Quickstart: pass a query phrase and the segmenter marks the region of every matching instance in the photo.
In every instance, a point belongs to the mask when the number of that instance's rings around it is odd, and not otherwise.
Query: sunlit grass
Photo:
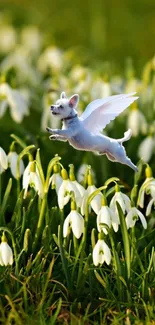
[[[154,296],[155,284],[154,223],[155,181],[154,149],[155,129],[154,119],[155,115],[154,86],[154,57],[142,68],[142,77],[138,79],[131,63],[126,66],[126,76],[113,73],[112,63],[104,62],[100,70],[100,62],[92,67],[89,60],[86,66],[81,53],[81,59],[74,50],[63,51],[45,42],[39,30],[29,28],[21,33],[18,44],[16,41],[17,31],[12,25],[7,25],[6,34],[13,41],[1,47],[0,120],[1,135],[0,168],[0,229],[3,243],[0,247],[0,320],[1,324],[81,324],[154,324]],[[136,91],[140,99],[127,110],[106,128],[106,133],[113,138],[120,138],[128,126],[132,129],[133,137],[126,145],[127,153],[138,167],[139,171],[135,174],[128,167],[110,162],[104,157],[85,152],[76,151],[66,143],[51,143],[46,132],[46,126],[57,127],[60,123],[51,118],[49,106],[57,100],[64,89],[69,94],[80,93],[79,115],[91,100],[115,94]],[[10,250],[4,250],[7,242],[13,253],[13,264]],[[22,39],[27,40],[24,47]]]

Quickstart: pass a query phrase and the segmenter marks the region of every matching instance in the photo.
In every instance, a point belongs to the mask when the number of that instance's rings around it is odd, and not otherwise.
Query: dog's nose
[[[52,111],[54,108],[54,106],[52,104],[50,108]]]

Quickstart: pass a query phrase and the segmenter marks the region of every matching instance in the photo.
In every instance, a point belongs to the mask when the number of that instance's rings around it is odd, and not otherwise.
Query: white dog
[[[135,171],[139,170],[137,168],[126,155],[125,149],[122,144],[125,141],[129,140],[132,134],[130,129],[124,133],[124,137],[120,139],[113,139],[106,136],[100,133],[111,120],[113,120],[131,104],[139,97],[132,97],[135,93],[117,95],[108,97],[104,99],[99,99],[95,100],[88,105],[82,115],[78,117],[76,109],[79,99],[78,94],[74,94],[71,98],[67,99],[65,92],[62,92],[60,98],[56,103],[57,104],[51,106],[52,114],[56,116],[63,121],[63,125],[62,129],[53,129],[47,128],[47,131],[53,134],[49,137],[51,140],[68,141],[75,148],[79,150],[87,151],[91,151],[97,153],[101,155],[106,154],[109,160],[122,163],[131,167]]]

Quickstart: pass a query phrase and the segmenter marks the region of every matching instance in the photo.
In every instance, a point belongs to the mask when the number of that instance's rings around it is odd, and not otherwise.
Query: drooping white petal
[[[152,198],[149,203],[146,210],[146,216],[150,216],[149,215],[151,212],[152,206],[155,201],[155,198]]]
[[[63,225],[63,237],[67,237],[69,231],[69,227],[71,222],[71,214],[69,214],[66,218]]]
[[[35,189],[39,196],[39,197],[43,198],[44,194],[44,192],[43,185],[39,176],[36,172],[31,172],[30,177],[30,186],[32,183],[32,185]]]
[[[50,181],[51,184],[52,182],[52,187],[55,187],[57,195],[58,193],[58,192],[63,181],[63,180],[59,173],[55,173],[51,176]]]
[[[103,231],[107,236],[108,233],[107,229],[102,225],[105,224],[110,228],[111,226],[111,216],[109,211],[110,209],[106,206],[102,206],[97,216],[97,227],[99,232]]]
[[[93,250],[93,262],[95,266],[98,266],[100,264],[102,265],[104,262],[104,248],[101,240],[98,240],[98,241],[95,246]]]
[[[88,198],[93,192],[97,190],[97,189],[94,185],[90,185],[85,192],[85,194],[84,194],[81,206],[81,212],[83,216],[85,213],[86,206]],[[102,196],[100,192],[99,194],[98,194],[94,197],[90,203],[91,206],[95,213],[98,214],[100,210],[102,205],[101,204]]]
[[[72,210],[70,214],[71,214],[72,229],[74,236],[78,239],[79,239],[84,231],[84,220],[82,216],[75,210]]]
[[[32,162],[29,162],[27,166],[24,171],[23,176],[23,188],[26,188],[27,186],[27,179],[30,174],[30,171]]]
[[[13,264],[13,253],[11,247],[6,243],[8,242],[1,242],[0,247],[0,251],[1,259],[4,265],[7,266],[8,264],[11,265]]]
[[[111,252],[107,244],[104,242],[104,255],[105,261],[107,264],[108,266],[110,264],[111,260]]]
[[[145,192],[143,189],[140,193],[139,198],[139,205],[142,209],[144,206],[144,196]]]
[[[17,166],[18,154],[15,152],[10,152],[8,155],[8,159],[10,166],[11,172],[15,179],[16,177],[17,179]],[[24,164],[22,158],[20,161],[20,177],[23,174],[24,170]]]
[[[118,202],[122,209],[122,210],[124,214],[126,210],[128,212],[131,206],[130,201],[130,200],[124,193],[120,192],[116,192],[112,199],[111,198],[110,207],[113,211],[114,210],[115,213],[118,214],[116,202]]]
[[[134,226],[136,222],[136,220],[137,216],[136,218],[137,215],[135,211],[136,210],[131,209],[128,213],[125,220],[126,220],[127,229],[134,227]]]
[[[138,150],[138,154],[139,158],[142,158],[145,162],[149,162],[149,160],[150,160],[153,153],[153,151],[155,147],[155,139],[151,136],[149,136],[145,138],[141,143]]]
[[[63,180],[62,184],[60,186],[58,193],[58,204],[60,209],[63,209],[64,207],[68,202],[70,198],[70,197],[67,193],[67,186],[68,180]]]
[[[144,229],[148,228],[147,227],[147,223],[146,220],[144,216],[141,212],[141,210],[140,212],[137,208],[136,211],[137,209],[137,213],[140,219]]]
[[[70,181],[68,178],[67,184],[67,188],[68,192],[74,192],[75,198],[76,203],[78,207],[81,207],[82,198],[77,186],[77,185],[74,181]]]
[[[2,147],[0,147],[0,174],[1,172],[2,171],[8,168],[8,159],[6,154]]]
[[[111,252],[108,246],[104,241],[104,240],[99,239],[96,244],[93,250],[93,262],[95,266],[98,266],[100,263],[101,265],[105,262],[104,261],[109,265],[111,261]]]

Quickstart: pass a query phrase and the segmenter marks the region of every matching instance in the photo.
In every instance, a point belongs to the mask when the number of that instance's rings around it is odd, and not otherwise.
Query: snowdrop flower
[[[35,164],[34,160],[33,162],[29,162],[28,166],[26,167],[24,172],[23,175],[23,189],[25,189],[24,194],[24,199],[26,198],[28,189],[29,186],[33,187],[38,194],[40,198],[43,198],[44,195],[44,191],[43,184],[40,177],[38,169],[35,165]]]
[[[3,54],[9,53],[10,52],[15,48],[17,37],[15,29],[10,25],[1,25],[0,28],[0,52]]]
[[[41,34],[37,27],[35,26],[26,26],[22,31],[21,36],[21,40],[23,44],[30,52],[32,54],[33,52],[38,53],[40,51],[42,40]]]
[[[149,160],[150,160],[155,148],[155,138],[151,135],[150,135],[144,139],[141,143],[138,149],[138,154],[139,158],[142,158],[144,162],[149,162]]]
[[[132,135],[136,137],[141,131],[144,134],[146,134],[147,130],[147,123],[145,117],[142,112],[141,112],[136,108],[133,108],[129,114],[127,122],[127,127],[132,130]]]
[[[95,246],[94,245],[93,254],[93,262],[95,266],[102,265],[105,261],[107,265],[109,265],[111,261],[111,252],[108,246],[103,239],[98,239],[98,240]]]
[[[14,151],[10,151],[8,155],[8,161],[11,171],[11,172],[15,179],[16,178],[17,180],[17,168],[18,154]],[[24,170],[24,164],[22,159],[20,160],[19,169],[19,174],[20,172],[19,176],[21,176],[23,174]]]
[[[58,194],[58,204],[60,209],[63,209],[65,205],[69,202],[70,198],[70,193],[73,192],[74,192],[75,198],[76,203],[79,208],[81,205],[82,198],[80,193],[75,183],[71,181],[68,177],[67,171],[64,169],[62,169],[61,173],[62,175],[63,181],[59,189]]]
[[[76,210],[76,207],[75,202],[72,202],[71,205],[71,211],[67,217],[64,222],[63,229],[63,236],[66,238],[69,232],[69,228],[71,227],[74,235],[77,239],[79,239],[84,231],[84,220],[80,213],[79,214]]]
[[[126,220],[127,229],[134,227],[137,220],[140,218],[142,224],[145,230],[147,227],[147,223],[145,218],[143,214],[135,207],[131,207],[131,208],[127,215],[125,220]]]
[[[146,215],[149,215],[151,211],[152,206],[155,199],[155,180],[152,176],[152,171],[150,167],[148,165],[147,168],[145,170],[146,175],[146,179],[142,185],[139,191],[138,202],[137,202],[140,207],[142,208],[144,207],[144,203],[145,193],[150,195],[152,198],[147,207],[146,211]]]
[[[52,184],[52,189],[55,189],[57,194],[58,194],[58,192],[63,181],[63,180],[60,174],[60,166],[57,164],[55,164],[53,170],[54,172],[50,179],[50,183]]]
[[[116,202],[118,202],[122,209],[122,210],[124,214],[127,210],[127,212],[129,211],[131,207],[131,203],[129,197],[120,191],[119,187],[117,184],[115,189],[116,191],[116,192],[112,198],[110,204],[110,208],[114,210],[116,213],[117,209]]]
[[[95,191],[98,189],[93,184],[93,179],[92,175],[91,170],[89,170],[88,177],[88,186],[83,197],[81,208],[81,212],[83,216],[85,213],[88,197]],[[96,214],[98,214],[101,208],[102,204],[101,203],[102,199],[102,195],[103,194],[99,193],[91,200],[90,205],[93,210]]]
[[[0,85],[0,97],[2,97],[4,102],[3,103],[3,112],[1,109],[1,117],[5,112],[8,105],[9,105],[10,109],[10,112],[11,116],[15,122],[20,123],[23,119],[24,115],[28,115],[29,114],[29,110],[26,101],[19,91],[17,90],[12,89],[7,83],[3,83],[1,84]]]
[[[51,69],[57,72],[61,70],[63,65],[63,53],[58,48],[54,47],[48,47],[41,55],[38,62],[38,68],[39,68],[41,72],[47,72],[48,69]]]
[[[29,53],[26,49],[25,46],[18,46],[14,51],[3,59],[0,65],[1,71],[3,73],[7,73],[10,69],[14,68],[16,71],[16,75],[17,79],[20,84],[23,83],[28,82],[35,86],[39,84],[41,80],[41,76],[39,72],[35,70],[31,63],[31,57]]]
[[[116,192],[112,198],[110,203],[110,207],[114,212],[115,216],[115,220],[116,226],[115,224],[115,229],[117,229],[118,225],[120,224],[118,210],[117,211],[117,206],[116,202],[118,202],[123,212],[123,213],[128,212],[129,212],[130,208],[131,208],[131,204],[130,200],[128,196],[121,192],[118,185],[117,184],[115,188]],[[116,231],[118,230],[114,230]]]
[[[118,230],[118,219],[116,215],[115,217],[114,211],[107,206],[105,198],[103,196],[102,201],[102,206],[97,216],[97,226],[98,232],[102,232],[103,231],[107,236],[108,232],[107,230],[104,226],[105,223],[110,229],[112,225],[115,232],[119,231]]]
[[[0,149],[0,174],[5,170],[8,168],[8,160],[7,156],[5,152],[2,148],[1,146]]]
[[[2,241],[0,245],[0,265],[3,266],[12,265],[13,263],[13,253],[11,248],[7,243],[5,234],[3,233],[2,239],[1,239]]]

